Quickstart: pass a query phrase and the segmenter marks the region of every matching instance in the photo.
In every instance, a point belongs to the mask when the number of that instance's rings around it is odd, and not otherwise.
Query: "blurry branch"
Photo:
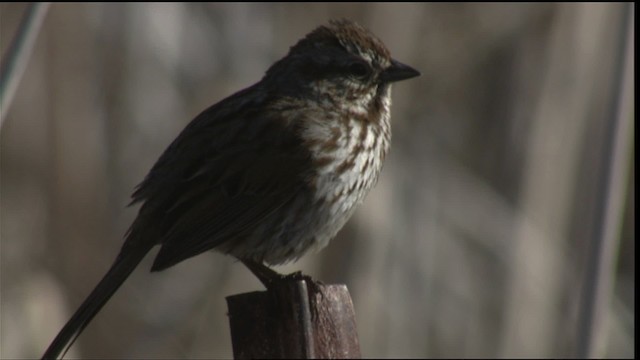
[[[581,4],[559,4],[550,32],[548,57],[543,64],[545,68],[539,98],[532,113],[532,126],[528,136],[528,145],[519,200],[523,216],[536,225],[538,232],[532,232],[527,226],[517,226],[512,248],[511,264],[507,282],[504,322],[499,357],[553,357],[568,351],[571,345],[571,357],[583,357],[589,354],[576,349],[573,341],[577,336],[585,349],[593,342],[591,333],[598,324],[586,318],[592,315],[596,301],[593,297],[599,286],[595,276],[604,276],[596,269],[608,269],[613,259],[607,254],[599,254],[603,244],[593,236],[604,236],[604,216],[610,216],[603,207],[615,205],[609,203],[609,196],[619,197],[622,193],[612,193],[614,167],[606,162],[612,160],[615,132],[621,130],[620,136],[629,136],[626,129],[616,129],[616,115],[621,115],[618,110],[611,110],[619,100],[621,68],[620,46],[611,40],[621,38],[624,33],[609,24],[621,21],[620,6]],[[580,329],[575,330],[579,335],[571,334],[565,349],[561,348],[566,332],[562,328],[571,315],[562,312],[562,305],[577,298],[574,288],[593,287],[592,291],[580,289]],[[574,287],[569,275],[574,263],[566,256],[571,244],[585,244],[589,246],[584,263],[593,268],[576,275],[580,284]],[[590,231],[579,238],[572,238],[573,226],[596,230],[592,236]],[[585,179],[585,174],[606,174],[605,178]],[[575,193],[576,189],[593,190],[596,194]],[[584,211],[576,211],[575,203],[583,205]],[[591,150],[590,157],[584,157],[585,149]],[[605,264],[598,264],[604,257],[608,257]]]
[[[614,290],[615,272],[615,262],[618,251],[627,191],[628,187],[626,183],[632,162],[634,101],[634,3],[628,3],[623,9],[626,13],[620,32],[622,40],[619,53],[614,95],[609,114],[606,154],[605,164],[608,168],[603,169],[598,207],[602,212],[595,220],[596,230],[590,242],[586,279],[578,331],[578,344],[576,358],[599,358],[605,356],[606,332],[606,317],[610,307],[610,297]]]
[[[17,88],[20,79],[27,65],[39,31],[49,7],[50,3],[31,3],[28,7],[12,41],[0,66],[0,129],[1,129],[8,111],[9,106]]]

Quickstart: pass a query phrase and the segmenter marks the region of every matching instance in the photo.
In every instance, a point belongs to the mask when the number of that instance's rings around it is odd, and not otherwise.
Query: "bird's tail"
[[[107,273],[81,305],[51,343],[43,355],[42,359],[56,359],[63,356],[88,324],[132,272],[141,261],[152,246],[145,245],[126,249],[126,251],[122,251]]]

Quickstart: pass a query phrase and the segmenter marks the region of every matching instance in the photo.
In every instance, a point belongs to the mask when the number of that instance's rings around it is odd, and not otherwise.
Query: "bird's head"
[[[288,89],[293,96],[312,97],[320,101],[331,102],[333,106],[346,106],[357,112],[367,111],[372,102],[388,96],[389,83],[411,78],[419,75],[418,71],[391,58],[389,51],[379,39],[369,31],[353,21],[343,19],[330,21],[328,25],[316,28],[291,48],[288,55],[273,65],[267,72],[264,79],[279,84],[278,88]]]

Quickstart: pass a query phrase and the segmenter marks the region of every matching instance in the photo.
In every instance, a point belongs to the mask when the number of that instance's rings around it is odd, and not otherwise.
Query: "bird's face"
[[[311,73],[309,87],[314,97],[330,104],[339,111],[364,115],[368,115],[375,106],[376,102],[385,103],[389,96],[389,85],[381,80],[381,76],[390,63],[389,58],[380,53],[367,48],[354,48],[338,49],[330,59],[328,63],[315,63],[313,67],[305,69]],[[382,111],[388,110],[388,106],[378,109]]]

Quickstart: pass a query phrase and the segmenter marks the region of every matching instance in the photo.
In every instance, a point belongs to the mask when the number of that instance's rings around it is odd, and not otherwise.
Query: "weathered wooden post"
[[[272,284],[267,291],[246,293],[227,297],[234,359],[261,358],[361,358],[353,306],[346,285],[325,285],[316,283],[306,279],[288,279]]]

